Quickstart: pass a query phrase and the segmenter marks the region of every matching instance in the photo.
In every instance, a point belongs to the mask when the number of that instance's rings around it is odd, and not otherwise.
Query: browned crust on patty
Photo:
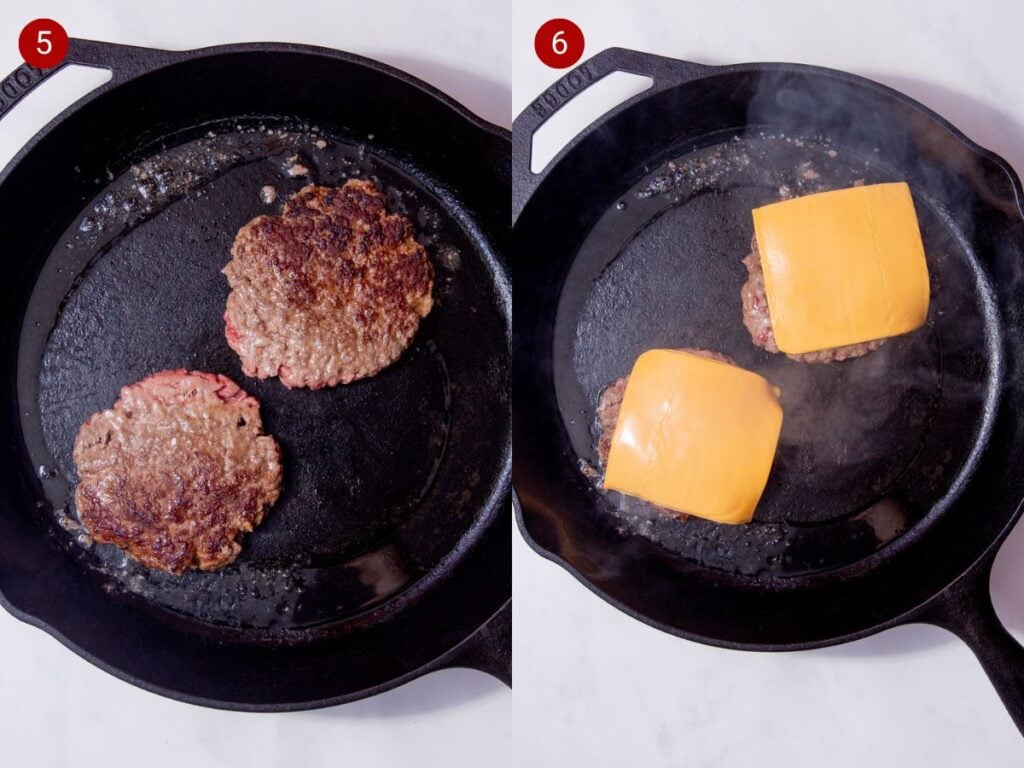
[[[779,351],[774,335],[765,288],[761,259],[757,246],[756,237],[752,237],[751,250],[742,261],[748,272],[748,278],[741,289],[743,309],[743,321],[751,336],[753,343],[769,352],[778,353]],[[860,357],[878,349],[886,339],[875,340],[818,351],[798,354],[786,354],[793,360],[806,363],[827,363]]]
[[[279,448],[273,437],[263,435],[258,402],[226,377],[209,373],[172,370],[157,373],[123,389],[112,408],[95,414],[82,424],[75,441],[73,455],[79,477],[75,498],[79,518],[95,541],[114,544],[148,567],[180,574],[190,568],[214,570],[234,561],[241,549],[240,538],[261,523],[266,510],[278,497],[282,474]]]
[[[374,375],[397,359],[409,344],[422,320],[432,309],[433,270],[425,249],[414,240],[412,225],[405,216],[387,213],[384,196],[371,181],[352,179],[339,188],[309,185],[298,191],[285,204],[280,216],[258,216],[240,229],[232,246],[232,259],[223,270],[231,288],[225,312],[225,337],[239,356],[246,375],[261,378],[277,376],[288,387],[322,388]]]

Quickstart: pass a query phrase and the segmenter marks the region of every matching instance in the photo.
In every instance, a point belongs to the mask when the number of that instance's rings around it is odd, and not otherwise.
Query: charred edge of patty
[[[756,237],[751,238],[751,250],[742,261],[748,272],[748,278],[741,289],[743,308],[743,321],[751,336],[753,343],[771,353],[779,353],[773,330],[765,287],[761,259],[757,246]],[[870,341],[806,353],[791,354],[787,353],[787,357],[796,361],[806,363],[828,363],[861,357],[880,348],[887,339],[879,339]]]

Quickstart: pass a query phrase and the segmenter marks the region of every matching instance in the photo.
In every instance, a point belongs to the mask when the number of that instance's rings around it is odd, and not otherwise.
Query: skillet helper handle
[[[443,659],[437,668],[467,668],[486,673],[496,678],[507,686],[512,687],[512,661],[511,654],[512,612],[510,599],[481,627],[475,633],[465,640]]]
[[[623,102],[609,112],[615,112],[653,94],[702,77],[715,70],[712,66],[674,59],[622,48],[610,48],[604,50],[572,69],[532,102],[515,120],[513,126],[513,219],[516,219],[554,162],[548,164],[547,168],[536,174],[531,171],[532,146],[534,133],[550,118],[587,88],[613,72],[622,72],[650,77],[653,81],[650,88]]]
[[[67,65],[81,65],[107,69],[112,72],[112,83],[122,82],[166,63],[174,57],[174,52],[75,38],[70,38],[68,54],[60,64],[48,69],[40,69],[24,63],[0,83],[0,120],[26,95],[44,81]]]
[[[1024,649],[1000,622],[992,604],[989,585],[992,563],[991,559],[974,568],[935,599],[917,619],[942,627],[954,633],[969,646],[981,664],[1019,730],[1024,736]]]

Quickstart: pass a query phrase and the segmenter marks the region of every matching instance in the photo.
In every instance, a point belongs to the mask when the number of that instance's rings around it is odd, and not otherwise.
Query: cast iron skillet
[[[843,72],[790,64],[700,65],[610,48],[568,73],[517,118],[513,133],[513,278],[516,294],[512,388],[517,408],[513,418],[514,478],[520,526],[529,543],[618,608],[665,631],[700,642],[750,650],[791,650],[833,645],[911,621],[938,624],[960,635],[974,650],[1019,727],[1024,727],[1024,652],[1000,624],[989,601],[988,578],[996,549],[1020,514],[1024,475],[1022,287],[1024,283],[1024,191],[1008,163],[976,145],[943,119],[894,90]],[[741,322],[742,259],[752,235],[750,208],[779,198],[781,186],[799,194],[861,180],[907,180],[913,191],[930,265],[933,298],[927,326],[859,360],[822,366],[802,365],[755,348]],[[620,496],[600,493],[592,479],[594,407],[600,388],[626,372],[645,348],[689,346],[721,350],[781,386],[785,418],[779,453],[754,523],[735,527],[668,519]],[[549,116],[591,83],[616,70],[653,77],[652,88],[611,111],[574,139],[538,176],[528,170],[532,134]]]
[[[63,113],[28,144],[0,176],[7,270],[0,295],[2,444],[0,480],[0,594],[8,611],[48,631],[86,659],[139,686],[194,703],[251,711],[321,707],[367,696],[439,667],[466,665],[510,681],[510,418],[507,386],[510,334],[510,290],[501,259],[508,231],[509,136],[407,74],[346,53],[295,45],[248,44],[174,53],[72,39],[67,62],[109,68],[114,79]],[[352,176],[377,179],[392,207],[412,217],[436,267],[435,307],[403,358],[374,378],[327,391],[287,390],[277,381],[247,379],[223,337],[224,278],[220,273],[236,230],[257,213],[277,213],[285,196],[309,182],[340,184]],[[225,373],[259,399],[266,429],[282,444],[285,467],[283,494],[261,527],[247,539],[240,560],[221,572],[170,577],[128,562],[115,548],[92,544],[75,520],[71,447],[78,424],[92,412],[111,406],[120,387],[160,369],[181,367]],[[3,82],[3,112],[50,73],[23,66]],[[262,186],[274,186],[279,197],[272,205],[260,198]]]

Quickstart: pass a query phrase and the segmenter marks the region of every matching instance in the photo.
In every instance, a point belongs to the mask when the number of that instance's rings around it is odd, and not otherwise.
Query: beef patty
[[[239,539],[262,521],[266,509],[278,498],[282,473],[279,448],[273,437],[263,435],[258,402],[226,377],[209,373],[174,370],[159,372],[123,389],[113,408],[95,414],[82,425],[75,440],[73,455],[79,477],[75,500],[80,520],[94,540],[114,544],[148,567],[179,574],[192,567],[213,571],[233,561],[241,550]]]
[[[241,228],[232,246],[232,259],[223,270],[230,286],[225,315],[227,342],[241,359],[244,374],[260,378],[277,376],[287,387],[321,388],[372,376],[399,358],[432,306],[433,269],[424,248],[414,240],[412,224],[404,216],[387,213],[384,195],[368,180],[349,180],[341,189],[308,185],[288,199],[280,216],[258,216]]]
[[[751,239],[751,252],[742,260],[748,271],[748,278],[742,287],[741,292],[743,307],[743,321],[749,332],[755,345],[774,353],[779,352],[774,335],[765,288],[761,259],[757,246],[756,237]],[[786,355],[790,358],[803,363],[829,363],[859,357],[876,350],[884,343],[885,338],[812,352]]]

